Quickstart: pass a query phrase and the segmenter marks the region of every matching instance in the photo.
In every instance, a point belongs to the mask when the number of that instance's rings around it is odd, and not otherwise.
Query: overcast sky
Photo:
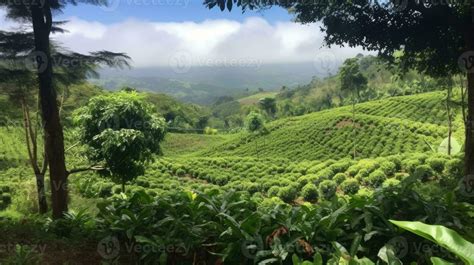
[[[265,64],[278,63],[313,62],[317,64],[326,64],[333,60],[340,61],[364,51],[360,48],[324,47],[323,42],[324,35],[318,24],[302,25],[292,22],[289,14],[283,9],[273,9],[260,12],[248,12],[243,15],[239,9],[230,13],[217,10],[208,10],[195,0],[121,0],[121,2],[112,2],[109,7],[99,7],[83,6],[67,8],[57,19],[70,21],[65,26],[67,33],[54,35],[53,38],[69,49],[80,52],[86,52],[98,50],[107,50],[126,53],[133,58],[133,67],[171,66],[182,63],[194,65],[244,64],[253,63]],[[13,23],[5,20],[5,12],[0,10],[0,29],[9,29],[16,27]]]

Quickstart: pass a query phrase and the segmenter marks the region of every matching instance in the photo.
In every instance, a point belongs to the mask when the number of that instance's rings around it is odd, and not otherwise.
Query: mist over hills
[[[217,97],[229,95],[239,97],[260,89],[268,91],[278,90],[283,86],[291,87],[306,84],[315,76],[322,77],[333,71],[320,70],[313,62],[308,63],[280,64],[268,64],[262,65],[254,64],[235,66],[200,66],[168,67],[137,68],[121,70],[107,69],[100,70],[100,78],[91,80],[93,82],[101,85],[110,90],[115,90],[125,86],[133,87],[140,90],[166,93],[182,101],[203,104],[211,104]],[[333,67],[337,69],[338,65]]]

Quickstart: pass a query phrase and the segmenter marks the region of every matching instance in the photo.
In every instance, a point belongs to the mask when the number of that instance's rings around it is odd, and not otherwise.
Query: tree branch
[[[98,171],[105,170],[106,168],[102,166],[98,165],[92,165],[94,166],[79,168],[72,169],[66,172],[68,176],[72,174],[77,173],[88,171]]]

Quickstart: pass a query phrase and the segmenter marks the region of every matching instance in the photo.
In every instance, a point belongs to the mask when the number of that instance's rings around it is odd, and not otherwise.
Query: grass
[[[242,105],[253,105],[257,104],[260,99],[266,97],[273,98],[279,93],[277,92],[261,92],[250,96],[239,99],[238,102]]]
[[[207,148],[211,148],[222,143],[231,139],[235,138],[235,135],[228,135],[224,134],[218,135],[191,134],[190,134],[168,133],[166,136],[162,146],[163,150],[164,156],[174,156],[189,155]]]

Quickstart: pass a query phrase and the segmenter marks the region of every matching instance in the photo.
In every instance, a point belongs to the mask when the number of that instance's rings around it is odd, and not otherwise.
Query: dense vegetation
[[[34,196],[34,182],[26,159],[22,128],[12,126],[2,128],[2,163],[0,176],[1,204],[0,220],[7,223],[5,236],[18,245],[18,225],[25,221],[32,230],[29,241],[51,233],[45,244],[49,246],[67,239],[76,251],[90,251],[98,244],[98,251],[90,258],[90,262],[107,261],[127,263],[132,260],[147,264],[157,260],[177,264],[191,264],[199,260],[237,264],[258,262],[267,263],[300,264],[303,260],[322,259],[324,263],[347,259],[360,263],[378,260],[379,249],[392,247],[399,237],[436,250],[436,245],[398,229],[387,220],[419,220],[452,228],[469,240],[473,241],[472,207],[459,185],[463,164],[461,157],[438,153],[437,147],[447,134],[444,92],[432,92],[416,95],[395,97],[356,105],[357,143],[358,161],[351,157],[352,115],[349,106],[264,123],[262,115],[254,112],[245,122],[247,130],[232,134],[216,134],[168,133],[162,145],[164,157],[156,157],[136,179],[129,178],[125,194],[120,181],[88,171],[77,173],[71,178],[71,205],[75,210],[62,221],[48,222],[41,218],[23,218],[38,207],[33,201],[24,201],[25,196]],[[84,146],[76,142],[81,132],[70,126],[66,133],[68,156],[76,167],[89,165]],[[428,264],[432,253],[411,251],[406,254],[394,254],[397,259]],[[24,258],[35,260],[45,259],[21,244],[5,261]],[[457,139],[463,139],[462,129],[457,122],[453,129]],[[441,252],[437,257],[452,261],[457,259],[447,252]],[[110,252],[100,246],[104,241],[119,250]],[[151,96],[143,93],[142,99],[152,105]],[[410,210],[399,211],[400,205],[409,205]],[[96,100],[104,100],[110,96],[98,96]],[[53,253],[46,251],[41,253],[47,257]],[[71,259],[61,256],[62,263]],[[460,202],[452,202],[453,195]],[[459,121],[458,110],[454,120]],[[128,246],[138,246],[130,251]],[[119,92],[124,96],[131,92]]]
[[[357,47],[379,52],[377,56],[358,56],[346,59],[337,72],[295,88],[283,86],[278,93],[245,87],[247,80],[238,80],[238,68],[229,68],[235,74],[221,77],[242,86],[237,92],[230,86],[221,87],[170,79],[159,80],[166,87],[156,88],[183,99],[208,105],[184,104],[167,95],[138,91],[133,87],[122,87],[119,92],[110,92],[88,82],[102,67],[121,68],[130,66],[131,58],[125,53],[102,50],[86,54],[70,51],[53,40],[51,34],[64,31],[65,22],[55,20],[68,4],[76,5],[78,1],[0,1],[0,6],[8,18],[23,25],[0,33],[0,264],[7,264],[291,264],[295,265],[434,264],[474,264],[474,97],[474,76],[473,65],[474,35],[473,4],[433,4],[416,1],[317,1],[203,0],[205,7],[230,10],[236,6],[242,9],[263,9],[276,5],[288,9],[300,23],[319,23],[325,31],[324,44]],[[272,83],[293,78],[275,73]],[[80,2],[103,6],[107,1],[85,0]],[[153,83],[143,78],[136,80],[138,85]]]

